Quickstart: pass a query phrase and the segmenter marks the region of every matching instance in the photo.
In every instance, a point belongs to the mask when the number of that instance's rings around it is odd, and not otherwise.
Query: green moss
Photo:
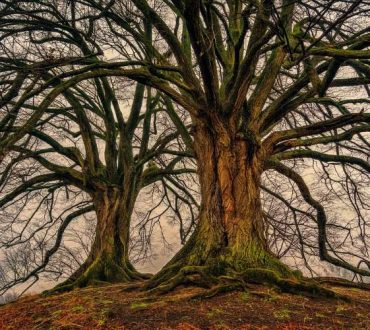
[[[211,310],[207,312],[207,317],[212,318],[216,317],[217,316],[221,315],[225,312],[220,308],[212,308]]]
[[[280,311],[275,311],[273,314],[275,318],[283,320],[281,319],[290,319],[291,315],[292,312],[290,310],[284,309]]]
[[[302,279],[303,277],[303,273],[301,271],[297,270],[292,270],[292,275],[298,279]]]
[[[150,305],[150,304],[143,302],[133,302],[132,304],[131,302],[130,308],[133,310],[140,309],[144,309],[149,307]]]
[[[303,320],[304,323],[311,321],[313,318],[307,315],[306,315]]]
[[[244,271],[242,275],[244,279],[248,282],[267,283],[277,284],[279,280],[279,276],[278,273],[273,270],[258,268],[252,268]]]
[[[239,294],[241,295],[239,296],[242,301],[244,302],[248,302],[250,300],[250,296],[249,292],[246,291]]]
[[[274,302],[280,299],[280,296],[273,291],[271,291],[269,290],[267,295],[264,299],[265,301],[270,302]]]
[[[284,264],[277,258],[272,255],[262,247],[260,243],[253,241],[249,241],[248,244],[241,246],[236,246],[225,251],[225,255],[223,257],[224,264],[223,267],[224,269],[231,268],[238,272],[242,272],[247,271],[252,268],[258,268],[272,270],[276,272],[281,276],[289,278],[296,278],[295,274],[289,267]]]
[[[226,274],[231,264],[230,259],[223,256],[217,258],[215,258],[210,261],[209,264],[211,271],[211,272],[214,276],[218,276]]]
[[[111,255],[105,254],[94,261],[88,268],[85,272],[76,282],[76,286],[83,287],[93,283],[100,282],[108,282],[112,283],[129,281],[131,279],[129,274],[131,272],[125,264],[119,265],[114,261]]]
[[[69,291],[78,288],[85,287],[91,285],[99,285],[109,283],[123,283],[138,279],[146,278],[146,276],[141,274],[136,271],[129,261],[122,261],[121,265],[115,261],[111,255],[106,253],[95,260],[78,279],[74,280],[70,279],[58,285],[54,288],[43,292],[43,295],[47,295]]]
[[[84,311],[84,307],[81,305],[76,305],[78,306],[74,306],[72,309],[73,312],[79,312]]]
[[[216,234],[212,237],[214,233],[207,231],[210,237],[206,240],[190,240],[180,252],[173,258],[171,262],[149,281],[145,288],[155,293],[165,293],[174,289],[178,286],[191,284],[207,288],[206,292],[196,295],[197,298],[210,297],[220,293],[235,290],[243,290],[246,283],[250,282],[275,286],[284,292],[303,294],[313,296],[337,297],[335,293],[312,282],[304,280],[301,272],[292,270],[273,255],[257,240],[241,241],[230,246],[225,247],[219,239],[215,238]]]
[[[98,327],[101,327],[105,325],[106,321],[105,319],[101,319],[97,321],[97,323]]]
[[[336,308],[336,311],[335,312],[340,314],[340,313],[344,312],[348,309],[347,307],[342,305],[338,305]]]

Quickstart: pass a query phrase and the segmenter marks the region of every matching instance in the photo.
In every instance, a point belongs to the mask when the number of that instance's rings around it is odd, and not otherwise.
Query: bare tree
[[[47,110],[49,118],[42,121],[30,131],[27,145],[8,147],[13,157],[5,167],[2,178],[3,184],[2,196],[0,203],[3,208],[3,215],[13,214],[8,220],[2,220],[2,231],[7,234],[2,237],[3,247],[10,247],[23,243],[34,236],[36,232],[43,232],[51,226],[58,226],[53,245],[46,252],[40,263],[32,271],[18,272],[21,276],[9,282],[8,286],[25,281],[43,271],[52,256],[60,247],[65,230],[71,221],[87,212],[95,211],[97,219],[95,238],[87,259],[70,278],[65,288],[76,285],[83,286],[95,280],[114,281],[126,281],[141,278],[142,275],[135,271],[129,260],[130,222],[136,198],[140,190],[156,181],[179,174],[195,171],[182,166],[181,159],[188,154],[177,147],[178,132],[167,124],[165,132],[160,124],[161,110],[160,95],[147,98],[143,108],[144,94],[144,86],[140,85],[136,87],[134,100],[129,111],[129,118],[124,122],[114,121],[110,104],[104,103],[111,89],[107,89],[99,96],[99,85],[90,86],[86,84],[80,88],[76,86],[75,93],[65,94],[69,105],[60,100],[62,106]],[[29,209],[32,202],[37,203],[36,209],[26,221],[20,213],[11,213],[18,201],[25,209]],[[68,207],[68,202],[61,200],[59,194],[64,194],[66,199],[72,199],[72,194],[79,194],[73,199],[78,203]],[[124,112],[117,100],[118,96],[114,96],[116,116]],[[39,210],[49,213],[44,223],[37,217]],[[75,192],[70,187],[74,187],[86,194]],[[150,139],[150,134],[157,137],[153,143]],[[58,214],[59,208],[64,208],[62,214]],[[58,216],[54,216],[54,208],[57,212]],[[106,159],[100,160],[101,155]]]
[[[18,4],[8,2],[3,9],[2,32],[7,44],[12,45],[12,52],[5,52],[7,61],[19,70],[36,67],[38,80],[29,88],[15,101],[21,87],[13,87],[19,91],[6,102],[15,107],[7,113],[16,114],[10,125],[4,125],[2,141],[7,156],[2,173],[2,198],[0,202],[4,216],[12,216],[2,222],[3,237],[1,246],[9,248],[35,240],[38,247],[31,255],[22,255],[23,262],[14,262],[14,277],[3,286],[3,290],[33,278],[37,280],[40,273],[50,272],[50,267],[46,269],[53,255],[61,251],[66,230],[71,222],[89,212],[95,211],[97,218],[95,238],[87,259],[62,286],[63,289],[85,285],[97,280],[112,281],[127,281],[146,277],[136,271],[129,260],[130,222],[137,195],[142,188],[159,180],[176,182],[176,175],[194,172],[193,165],[187,168],[183,158],[191,155],[187,149],[191,140],[184,123],[168,99],[141,84],[133,88],[132,83],[125,78],[107,79],[98,71],[92,70],[98,60],[96,56],[101,52],[92,39],[80,33],[72,23],[70,27],[58,24],[47,28],[43,25],[14,27],[33,12],[21,12],[19,16],[8,15]],[[37,207],[25,221],[23,211],[29,209],[32,202]],[[21,110],[31,115],[25,119],[17,114]],[[67,205],[72,195],[76,195],[74,205]],[[66,27],[70,34],[70,40],[64,35]],[[39,213],[48,221],[40,222]],[[61,192],[65,192],[64,202],[60,197]],[[14,204],[21,209],[14,211]],[[81,69],[82,63],[89,66]],[[17,53],[18,48],[26,52]],[[175,130],[171,120],[179,129]]]

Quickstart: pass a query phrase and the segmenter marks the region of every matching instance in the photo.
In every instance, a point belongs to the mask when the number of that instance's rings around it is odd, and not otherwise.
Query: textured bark
[[[264,153],[257,141],[252,135],[247,137],[238,136],[231,124],[225,124],[219,119],[212,118],[208,125],[199,123],[195,130],[195,149],[198,162],[198,166],[201,189],[202,205],[198,227],[190,240],[169,263],[166,267],[150,281],[148,287],[153,288],[166,282],[179,271],[187,274],[200,273],[205,282],[213,280],[204,275],[220,276],[246,272],[252,269],[266,269],[271,270],[286,278],[293,276],[291,270],[283,264],[269,251],[265,236],[265,230],[260,198],[260,181],[263,168]]]
[[[97,217],[96,236],[89,255],[85,262],[70,278],[65,284],[76,286],[85,286],[95,282],[103,281],[112,283],[117,282],[126,282],[145,278],[146,276],[137,272],[129,260],[129,239],[130,221],[133,209],[133,204],[135,200],[122,190],[110,187],[105,190],[96,192],[93,197]]]
[[[196,133],[196,152],[198,160],[202,200],[202,207],[199,226],[196,236],[198,237],[196,245],[201,245],[199,250],[207,254],[213,251],[226,257],[231,255],[234,260],[243,259],[253,262],[252,258],[257,257],[258,251],[266,251],[267,247],[264,235],[264,231],[261,206],[259,196],[259,183],[262,170],[257,154],[256,146],[251,142],[232,133],[231,129],[217,122],[213,124],[212,130],[201,127]]]

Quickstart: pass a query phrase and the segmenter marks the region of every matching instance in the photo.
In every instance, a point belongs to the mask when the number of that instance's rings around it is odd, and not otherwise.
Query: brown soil
[[[249,293],[235,292],[201,300],[190,300],[186,298],[201,289],[187,288],[179,289],[172,293],[164,296],[148,298],[141,293],[123,291],[124,285],[111,285],[100,287],[91,287],[49,297],[33,296],[25,297],[16,302],[0,307],[0,329],[28,329],[128,329],[132,330],[159,329],[195,330],[200,329],[220,330],[233,329],[336,329],[370,329],[370,291],[344,288],[332,288],[337,292],[350,298],[350,302],[277,293],[271,288],[260,286],[251,287]]]

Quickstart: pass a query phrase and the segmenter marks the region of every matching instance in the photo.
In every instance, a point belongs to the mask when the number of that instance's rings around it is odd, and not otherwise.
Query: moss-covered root
[[[167,293],[173,290],[177,287],[183,285],[193,285],[206,288],[210,288],[215,285],[219,284],[219,280],[214,276],[212,274],[209,267],[205,266],[186,266],[179,269],[173,276],[169,276],[165,280],[165,277],[161,277],[162,282],[157,286],[153,287],[153,283],[149,282],[145,289],[149,289],[149,293],[158,294],[162,294]],[[170,270],[169,274],[174,274]]]
[[[123,287],[122,286],[121,292],[126,292],[141,291],[145,291],[146,285],[146,280],[142,280],[144,281],[138,281],[131,283],[129,283]]]
[[[234,283],[222,283],[215,286],[209,289],[204,290],[203,292],[197,293],[189,297],[189,299],[205,299],[213,297],[220,294],[235,291],[247,291],[244,283],[236,282]]]
[[[69,291],[78,288],[94,285],[112,283],[124,283],[138,281],[142,281],[150,278],[151,274],[142,274],[136,271],[132,265],[129,262],[122,265],[117,264],[110,259],[104,258],[99,258],[89,266],[83,274],[76,279],[69,279],[53,288],[53,289],[44,291],[42,295],[49,295]]]
[[[324,287],[318,283],[313,281],[309,279],[297,278],[284,278],[280,277],[277,273],[271,270],[265,269],[260,269],[256,268],[247,270],[240,275],[244,280],[245,282],[263,284],[271,284],[279,288],[283,292],[298,294],[304,295],[312,297],[320,297],[340,299],[344,300],[348,300],[348,298],[340,295],[329,289]]]
[[[74,283],[75,282],[71,282],[73,283],[66,281],[58,285],[53,288],[48,290],[44,290],[41,294],[43,296],[49,296],[55,294],[64,293],[62,292],[67,292],[74,289],[75,288]]]
[[[149,293],[160,294],[167,293],[182,285],[193,285],[205,288],[206,290],[200,293],[195,294],[192,298],[204,298],[211,297],[224,292],[239,290],[245,290],[249,283],[272,285],[284,292],[309,296],[312,297],[321,297],[348,300],[348,298],[339,295],[327,288],[314,281],[308,279],[304,279],[300,276],[292,272],[290,277],[283,277],[275,271],[261,268],[251,268],[241,272],[236,272],[230,269],[227,270],[226,275],[222,275],[214,273],[212,268],[204,266],[186,266],[181,268],[175,274],[173,270],[178,267],[169,270],[167,278],[163,273],[154,283],[160,283],[154,287],[151,281],[145,286]]]
[[[316,277],[318,278],[313,278],[313,280],[321,284],[326,284],[330,285],[335,286],[350,288],[355,288],[363,290],[370,291],[370,283],[354,282],[345,279],[332,277]]]

